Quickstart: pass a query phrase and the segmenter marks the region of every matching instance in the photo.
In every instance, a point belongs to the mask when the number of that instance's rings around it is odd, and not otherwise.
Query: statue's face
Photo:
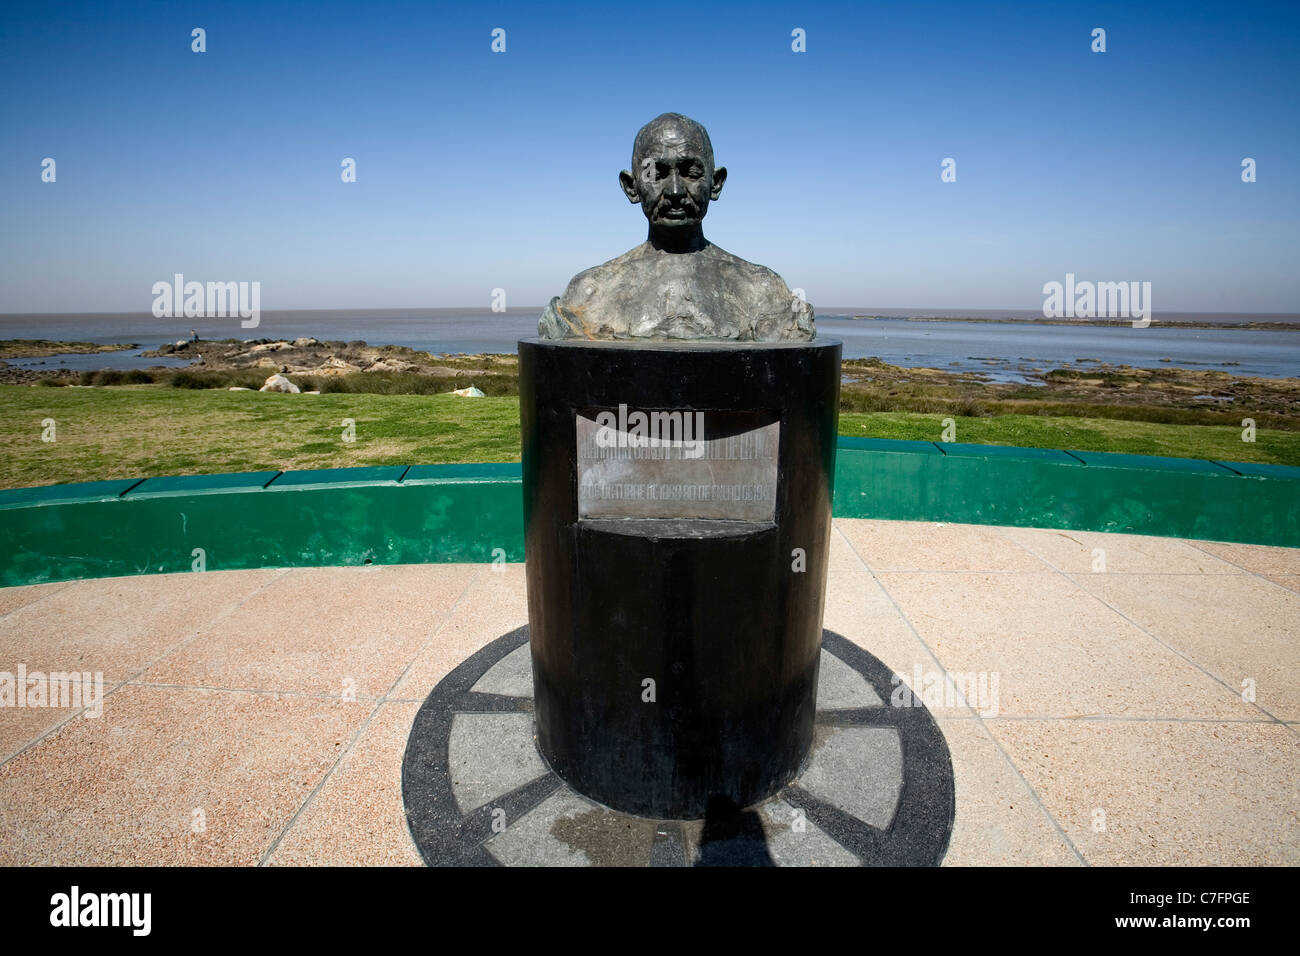
[[[677,125],[667,125],[661,128],[636,163],[637,169],[622,174],[623,189],[631,201],[640,203],[644,213],[654,229],[698,228],[707,211],[709,200],[718,198],[726,170],[714,169],[703,142]]]

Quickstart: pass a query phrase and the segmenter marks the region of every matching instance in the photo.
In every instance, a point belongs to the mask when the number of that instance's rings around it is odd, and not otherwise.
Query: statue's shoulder
[[[643,244],[613,259],[580,272],[570,280],[563,294],[552,299],[539,321],[539,335],[544,338],[594,337],[587,328],[593,317],[609,312],[610,303],[617,301],[630,276],[635,270],[634,261],[644,256],[648,244]]]
[[[711,245],[701,252],[708,254],[716,267],[716,271],[730,287],[737,301],[742,302],[755,323],[750,337],[756,340],[812,340],[815,335],[813,309],[801,296],[794,294],[780,275],[770,268],[743,259]]]
[[[619,256],[606,262],[580,272],[571,279],[561,299],[565,305],[584,302],[626,273],[632,263],[645,256],[648,243],[644,243]]]
[[[720,268],[735,272],[757,281],[769,281],[773,280],[784,283],[776,272],[769,268],[746,260],[710,243],[700,254],[706,256],[718,263]]]
[[[789,288],[779,274],[767,267],[741,258],[711,243],[699,254],[707,256],[716,263],[720,272],[729,273],[739,281],[767,296],[786,297],[791,295]]]

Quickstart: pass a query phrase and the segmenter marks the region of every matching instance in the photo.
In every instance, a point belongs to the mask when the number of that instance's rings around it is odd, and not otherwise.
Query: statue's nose
[[[675,196],[679,196],[685,193],[681,178],[675,168],[670,173],[665,187],[665,191],[668,195]]]

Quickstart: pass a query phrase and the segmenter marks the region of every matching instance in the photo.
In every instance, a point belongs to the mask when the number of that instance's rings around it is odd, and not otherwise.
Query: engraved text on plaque
[[[615,410],[592,410],[577,414],[577,447],[578,512],[580,518],[653,518],[770,521],[774,518],[780,424],[761,413],[746,415],[680,410],[630,410],[624,404]]]

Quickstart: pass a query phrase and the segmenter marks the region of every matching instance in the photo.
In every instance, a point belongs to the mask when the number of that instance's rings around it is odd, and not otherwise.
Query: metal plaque
[[[588,410],[577,415],[578,513],[583,518],[689,518],[768,522],[774,520],[780,426],[770,413],[748,413],[634,409],[621,405],[616,409]]]

